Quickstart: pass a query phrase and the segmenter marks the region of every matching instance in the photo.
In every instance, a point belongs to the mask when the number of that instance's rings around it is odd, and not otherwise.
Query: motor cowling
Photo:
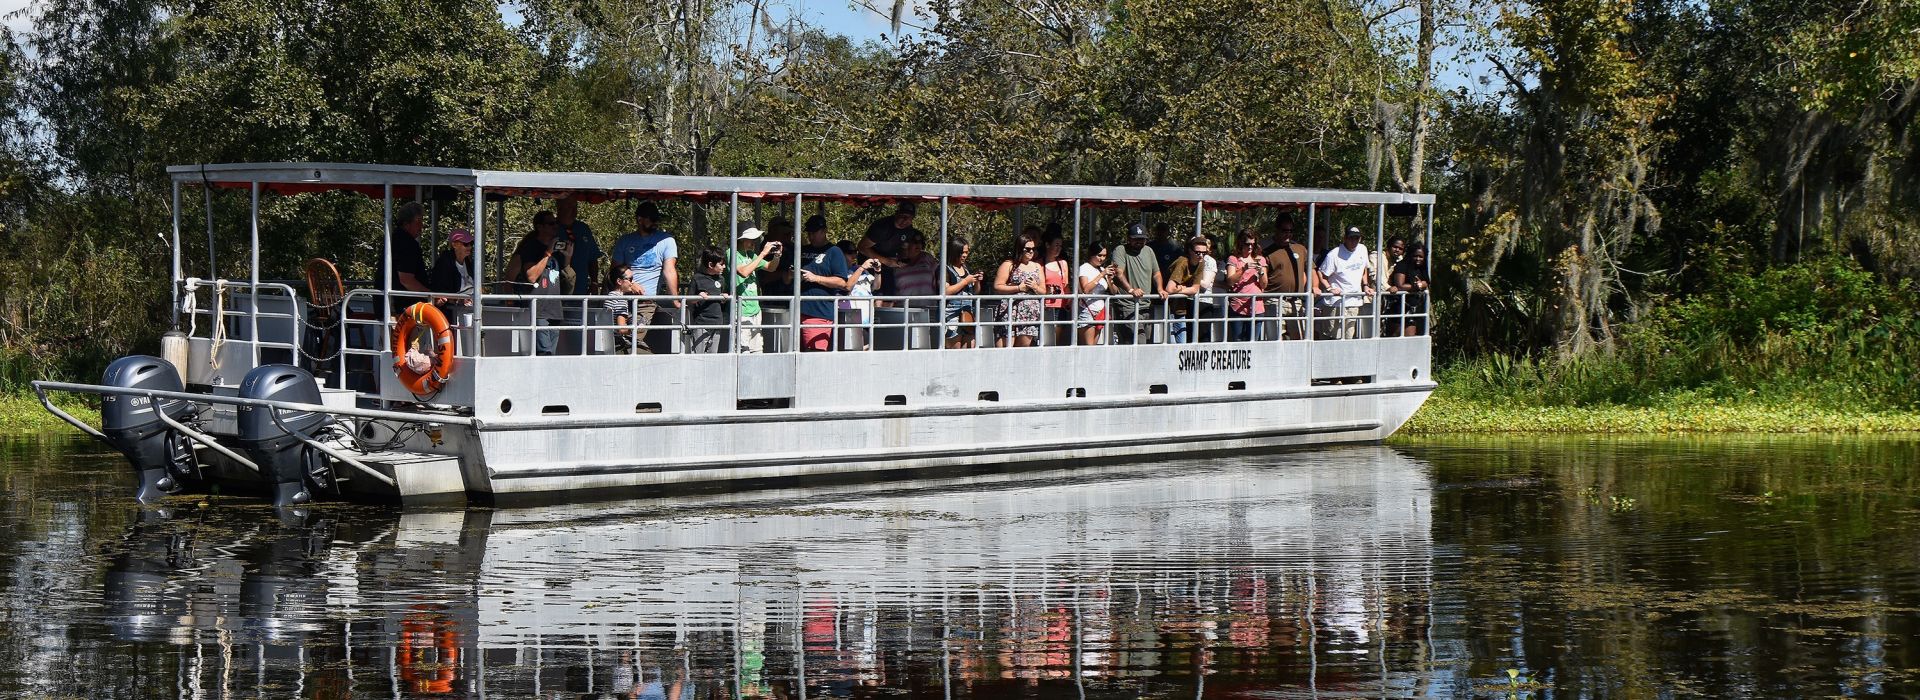
[[[192,414],[193,406],[187,401],[118,394],[105,394],[101,406],[102,432],[110,444],[124,454],[134,468],[139,484],[136,496],[141,502],[153,502],[178,488],[178,480],[195,471],[194,456],[189,441],[161,420],[160,413],[181,422]],[[160,358],[136,354],[115,360],[106,369],[101,384],[108,387],[175,392],[184,391],[183,382],[173,365]]]
[[[306,483],[312,472],[329,469],[325,456],[287,430],[291,429],[310,435],[334,421],[328,414],[299,411],[280,411],[280,423],[275,422],[272,408],[241,405],[237,413],[238,443],[259,467],[270,485],[275,505],[283,507],[300,505],[313,500]],[[317,383],[309,372],[296,366],[275,364],[257,367],[247,374],[240,385],[240,398],[318,405],[322,401]]]

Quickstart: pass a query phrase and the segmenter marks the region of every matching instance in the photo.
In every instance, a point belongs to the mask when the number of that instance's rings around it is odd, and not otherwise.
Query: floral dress
[[[1039,323],[1042,318],[1042,301],[1038,299],[1019,299],[1002,302],[1011,309],[1005,312],[1011,324],[1011,336],[1039,337]],[[1009,274],[1008,284],[1018,286],[1043,279],[1043,273],[1038,270],[1030,270],[1017,268]]]

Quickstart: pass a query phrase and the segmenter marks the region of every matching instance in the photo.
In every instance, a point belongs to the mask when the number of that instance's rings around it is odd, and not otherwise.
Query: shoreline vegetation
[[[1498,399],[1463,397],[1447,389],[1443,379],[1441,387],[1396,435],[1421,438],[1459,435],[1526,434],[1655,435],[1689,433],[1754,434],[1823,434],[1920,433],[1920,411],[1872,410],[1841,410],[1810,404],[1794,404],[1759,398],[1724,399],[1678,395],[1647,405],[1619,405],[1547,406],[1518,404]]]
[[[1395,436],[1424,438],[1455,435],[1536,434],[1653,435],[1680,433],[1817,434],[1920,433],[1920,411],[1874,410],[1838,410],[1809,403],[1787,403],[1756,397],[1727,399],[1682,395],[1645,405],[1546,406],[1517,404],[1509,400],[1463,396],[1443,379],[1440,388]],[[18,438],[56,434],[80,435],[43,409],[31,393],[0,393],[0,438]],[[56,400],[60,407],[83,421],[98,424],[98,410],[92,406]]]

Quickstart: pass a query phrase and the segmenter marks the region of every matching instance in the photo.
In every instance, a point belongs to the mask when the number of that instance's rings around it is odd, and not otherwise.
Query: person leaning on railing
[[[1147,247],[1147,234],[1144,225],[1135,223],[1128,226],[1125,245],[1110,252],[1112,266],[1117,268],[1117,274],[1111,275],[1109,281],[1121,298],[1114,299],[1110,307],[1110,316],[1113,320],[1112,335],[1116,344],[1132,344],[1136,342],[1136,328],[1153,319],[1152,304],[1166,297],[1164,281],[1155,253]],[[1149,327],[1144,332],[1150,337],[1137,340],[1150,343],[1151,332]]]
[[[1427,272],[1427,251],[1423,244],[1413,244],[1394,270],[1390,279],[1389,291],[1394,292],[1396,297],[1404,295],[1403,312],[1406,316],[1400,330],[1403,336],[1416,336],[1424,334],[1428,292],[1430,285]]]
[[[1187,343],[1196,341],[1211,341],[1210,333],[1203,327],[1199,333],[1194,332],[1199,319],[1216,317],[1208,297],[1212,291],[1217,270],[1217,263],[1211,254],[1211,244],[1206,237],[1197,235],[1190,238],[1186,245],[1187,255],[1175,260],[1166,281],[1166,294],[1183,298],[1171,301],[1170,308],[1173,317],[1184,320],[1173,323],[1170,341],[1174,343]]]

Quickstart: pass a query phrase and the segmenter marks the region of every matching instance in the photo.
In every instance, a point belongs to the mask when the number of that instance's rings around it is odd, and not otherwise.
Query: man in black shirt
[[[912,225],[917,212],[916,204],[911,201],[901,201],[893,216],[877,220],[870,225],[858,246],[859,252],[889,268],[899,268],[904,264],[899,258],[905,240],[913,234],[925,241],[925,236]],[[896,275],[890,273],[881,276],[881,288],[875,292],[880,296],[897,295],[895,284]]]
[[[418,239],[421,234],[423,212],[420,203],[407,203],[400,206],[395,212],[389,241],[391,262],[391,293],[414,292],[425,293],[431,291],[427,281],[428,276],[423,251]],[[407,307],[427,299],[415,296],[392,296],[391,301],[393,312],[397,315]]]

